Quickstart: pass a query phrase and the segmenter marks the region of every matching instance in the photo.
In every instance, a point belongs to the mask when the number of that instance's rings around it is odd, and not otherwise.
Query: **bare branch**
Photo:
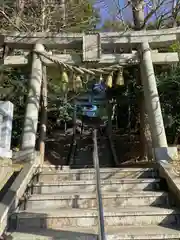
[[[16,30],[21,31],[19,27],[16,26],[16,24],[14,24],[4,11],[1,9],[0,10],[0,14],[13,26]]]

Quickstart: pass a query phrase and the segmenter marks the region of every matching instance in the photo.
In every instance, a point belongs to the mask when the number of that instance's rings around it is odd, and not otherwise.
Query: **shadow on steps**
[[[48,215],[44,213],[36,213],[26,212],[26,216],[18,217],[12,215],[10,223],[11,228],[9,230],[5,239],[8,240],[19,240],[24,239],[29,240],[37,238],[40,240],[49,240],[50,237],[54,240],[66,239],[71,240],[81,239],[82,240],[98,240],[97,229],[97,221],[85,220],[85,218],[90,219],[85,215],[81,221],[77,220],[72,220],[75,218],[71,216],[69,220],[68,217],[64,217],[67,219],[63,219],[55,216],[48,219]],[[156,226],[161,226],[165,228],[170,229],[180,230],[180,226],[179,222],[180,218],[180,213],[176,211],[172,211],[171,214],[167,215],[163,214],[164,218],[160,215],[157,214],[155,217],[158,221],[163,218]],[[130,216],[124,216],[123,217],[121,213],[120,216],[116,216],[116,220],[112,226],[112,222],[109,226],[118,227],[120,222],[122,222],[122,218],[125,217],[124,224],[120,226],[132,226],[127,223],[126,218]],[[147,222],[151,226],[154,221],[151,215],[151,221],[148,220],[148,215],[146,215],[144,226],[147,226]],[[112,221],[107,219],[109,218],[108,215],[105,218],[105,223],[107,228],[107,221]],[[144,216],[135,214],[139,219]],[[136,224],[134,225],[143,227],[143,222],[141,219],[142,223],[141,225]],[[77,228],[78,224],[76,223],[80,223],[81,227]],[[67,229],[72,229],[71,231],[65,230]],[[85,227],[86,222],[87,222],[87,226]],[[136,216],[134,214],[133,218]],[[89,232],[95,232],[93,233]]]
[[[13,233],[7,234],[5,239],[8,240],[25,240],[23,239],[30,240],[34,239],[43,240],[47,240],[51,239],[56,240],[66,239],[69,240],[80,240],[78,239],[85,240],[98,240],[98,235],[96,234],[91,234],[80,232],[60,230],[54,230],[50,229],[46,230],[34,229],[28,228],[27,230],[19,231]]]

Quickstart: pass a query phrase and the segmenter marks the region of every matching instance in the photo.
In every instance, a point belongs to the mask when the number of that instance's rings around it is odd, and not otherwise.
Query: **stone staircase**
[[[77,139],[77,149],[74,158],[74,162],[72,166],[71,164],[71,168],[94,168],[92,155],[93,145],[92,137],[91,135],[85,136],[87,135],[83,136],[79,139]],[[99,163],[101,167],[112,167],[113,165],[113,157],[111,152],[109,149],[109,142],[107,138],[107,136],[99,136],[99,132],[98,134],[98,138],[97,139],[98,143]],[[84,160],[85,158],[85,162]]]
[[[67,169],[61,170],[54,167],[46,166],[43,169],[39,177],[39,182],[33,186],[33,194],[29,196],[28,200],[22,204],[17,211],[12,214],[9,221],[9,228],[6,240],[90,240],[98,239],[98,216],[96,196],[95,174],[93,169]],[[158,172],[150,168],[101,168],[101,186],[103,202],[106,240],[128,240],[133,239],[137,240],[160,239],[180,239],[180,210],[176,208],[174,199],[168,191],[165,182],[158,177]]]

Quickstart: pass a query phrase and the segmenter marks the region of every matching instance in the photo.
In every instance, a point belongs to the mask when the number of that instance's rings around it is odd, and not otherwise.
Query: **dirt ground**
[[[60,131],[57,130],[51,134],[54,137],[49,137],[47,141],[46,142],[46,149],[45,160],[46,164],[58,165],[62,166],[67,165],[67,160],[70,149],[70,148],[72,141],[72,136],[70,135],[66,135],[66,136]],[[129,136],[125,135],[114,134],[113,137],[114,144],[119,163],[123,164],[127,163],[131,164],[136,162],[139,156],[139,149],[140,145],[138,140],[137,137],[132,137],[130,142],[128,138],[128,137]],[[78,150],[79,151],[81,152],[80,157],[85,165],[91,164],[90,163],[90,161],[92,149],[92,142],[90,141],[85,137],[82,140]],[[106,158],[103,156],[108,156],[107,152],[103,155],[104,151],[108,149],[105,145],[105,147],[103,146],[104,142],[100,140],[99,145],[99,154],[103,160],[103,162],[107,162],[103,159]]]

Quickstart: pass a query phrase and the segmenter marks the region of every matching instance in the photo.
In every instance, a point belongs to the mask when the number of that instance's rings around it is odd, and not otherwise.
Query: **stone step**
[[[97,226],[95,230],[91,228],[92,229],[86,228],[88,229],[82,228],[64,228],[66,227],[57,230],[36,228],[25,228],[20,232],[14,231],[16,232],[7,232],[7,236],[6,240],[98,240],[97,228]]]
[[[118,226],[118,228],[110,227],[106,228],[106,240],[150,240],[180,240],[180,229],[175,227],[167,226],[166,227],[154,225],[148,226],[132,226]],[[58,230],[46,229],[31,228],[23,229],[22,232],[11,232],[7,233],[7,240],[63,240],[77,240],[75,239],[82,240],[98,240],[98,232],[97,227],[94,231],[94,229],[76,228],[62,228]]]
[[[49,173],[56,173],[54,174],[61,173],[94,173],[95,171],[95,169],[93,168],[87,168],[73,169],[68,166],[63,166],[47,165],[43,165],[42,170],[41,168],[42,173],[48,174]],[[128,172],[157,172],[156,168],[148,167],[127,167],[129,168],[122,167],[124,168],[118,167],[113,167],[107,168],[101,167],[100,170],[101,173],[105,173]]]
[[[20,211],[11,215],[10,226],[16,229],[22,230],[25,228],[29,227],[33,228],[60,229],[64,227],[82,227],[80,228],[97,227],[98,225],[98,213],[96,209],[84,209],[82,212],[82,209],[59,209],[61,210],[53,209],[55,210],[41,209],[43,210]],[[142,207],[116,208],[104,208],[104,215],[105,227],[110,226],[116,227],[123,226],[128,226],[132,225],[136,226],[149,225],[172,225],[174,226],[180,224],[180,213],[178,210],[165,208],[153,207]]]
[[[25,206],[27,210],[34,209],[44,209],[49,208],[47,209],[72,208],[79,208],[83,209],[92,208],[96,208],[97,204],[96,193],[78,193],[80,192],[70,194],[61,192],[63,193],[54,195],[48,194],[41,194],[43,195],[36,194],[32,195],[28,200]],[[118,207],[141,206],[173,206],[174,204],[171,198],[167,192],[155,192],[153,191],[139,192],[133,191],[135,192],[123,192],[125,193],[107,192],[102,194],[103,202],[103,206],[106,207],[110,206],[113,207]],[[24,204],[21,206],[24,207]]]
[[[135,191],[142,190],[159,190],[160,188],[160,179],[122,179],[124,180],[118,179],[113,179],[111,180],[102,180],[101,183],[101,188],[102,192],[106,191],[113,192],[130,191],[137,190]],[[44,194],[48,193],[55,194],[65,192],[76,192],[80,191],[89,192],[95,192],[96,190],[96,184],[95,180],[79,180],[75,181],[65,181],[60,183],[56,183],[50,184],[42,183],[34,184],[33,191],[37,194]]]
[[[179,226],[172,226],[168,225],[164,226],[157,225],[137,226],[133,226],[121,226],[117,228],[118,227],[108,227],[106,228],[107,236],[107,240],[133,240],[131,239],[138,240],[160,240],[158,239],[164,240],[162,239],[171,240],[179,240],[180,238],[180,230]]]
[[[45,168],[43,171],[40,175],[39,181],[41,182],[48,183],[57,183],[66,180],[93,180],[95,177],[95,173],[94,169],[85,169],[81,170],[77,169],[73,169],[70,171],[56,171],[55,169],[49,170]],[[158,172],[153,169],[127,169],[107,168],[105,169],[100,169],[100,175],[102,180],[111,179],[136,178],[157,178],[158,176]]]

